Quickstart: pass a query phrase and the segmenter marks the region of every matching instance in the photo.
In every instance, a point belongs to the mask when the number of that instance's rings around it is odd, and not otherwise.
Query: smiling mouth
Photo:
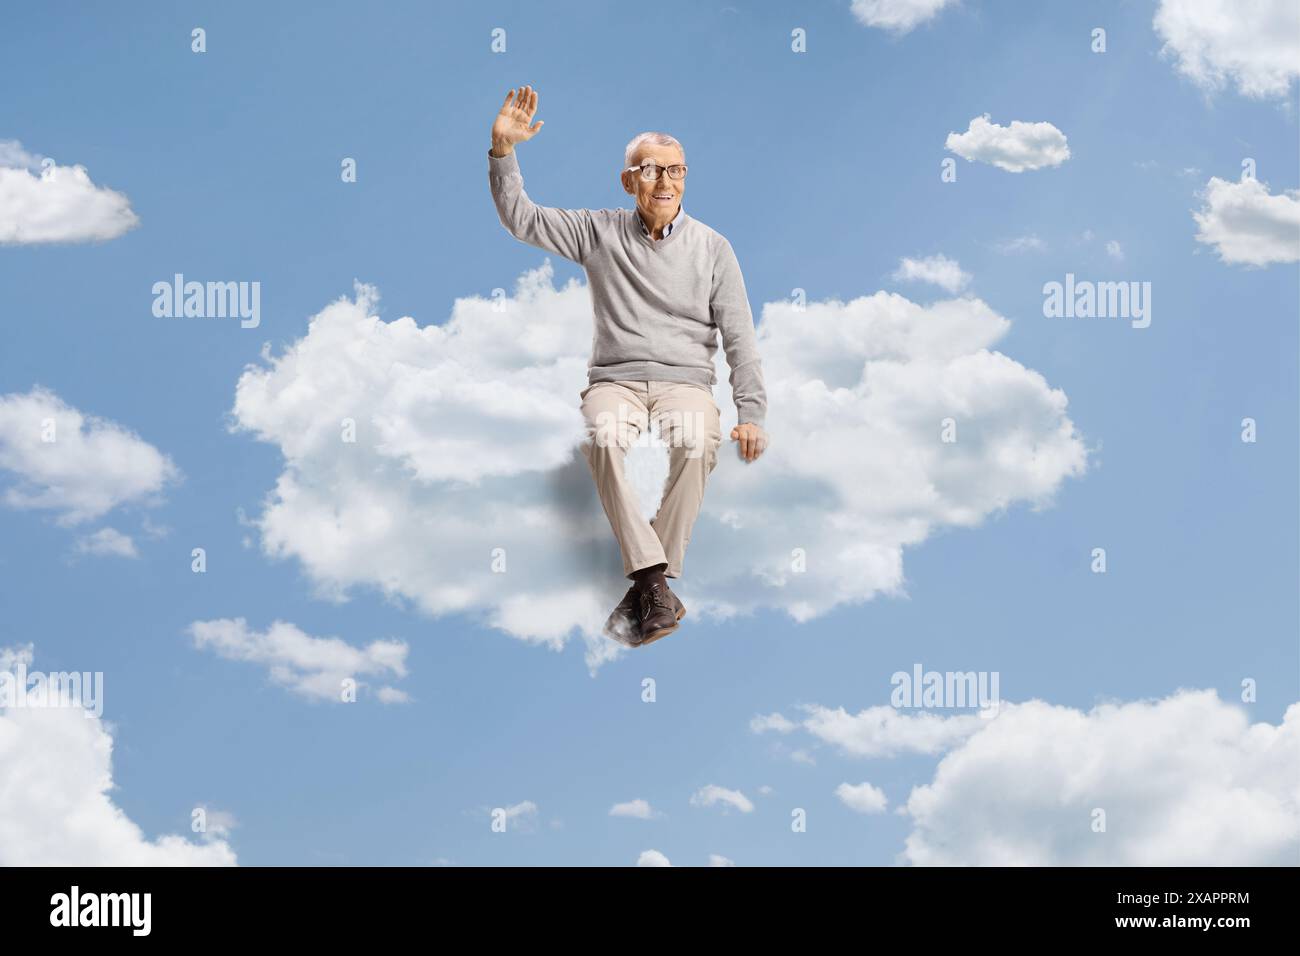
[[[674,197],[670,195],[665,196],[657,195],[653,197],[659,201],[671,201]]]

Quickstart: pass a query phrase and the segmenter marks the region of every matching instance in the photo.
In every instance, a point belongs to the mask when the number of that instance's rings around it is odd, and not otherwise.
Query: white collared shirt
[[[679,202],[679,211],[675,218],[664,227],[663,232],[663,238],[667,238],[683,219],[684,213],[684,207]],[[637,218],[642,230],[643,234],[649,237],[654,241],[650,231],[646,226],[638,210],[637,211]]]

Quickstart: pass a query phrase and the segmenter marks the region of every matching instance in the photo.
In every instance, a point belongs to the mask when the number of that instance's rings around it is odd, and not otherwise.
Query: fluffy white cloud
[[[114,789],[111,761],[113,742],[110,724],[78,706],[75,700],[62,698],[64,706],[0,707],[0,860],[0,866],[113,866],[236,865],[236,854],[224,839],[228,832],[227,817],[218,817],[219,828],[209,828],[206,842],[194,843],[178,835],[166,835],[152,840],[115,805],[109,794]],[[13,671],[20,663],[29,669],[33,658],[31,645],[21,648],[0,649],[0,671]]]
[[[1162,53],[1175,60],[1178,71],[1206,90],[1216,91],[1233,82],[1241,94],[1255,98],[1286,97],[1293,80],[1300,75],[1300,5],[1293,0],[1161,0],[1152,24],[1163,43]]]
[[[0,394],[0,478],[7,471],[14,480],[3,489],[2,502],[13,508],[55,511],[59,525],[72,525],[99,517],[121,504],[155,504],[164,486],[179,479],[179,471],[169,457],[120,424],[83,413],[65,403],[52,391],[38,385],[26,393]]]
[[[950,132],[944,144],[947,149],[968,160],[988,163],[1014,173],[1048,167],[1059,166],[1071,156],[1065,135],[1050,122],[1033,122],[1013,121],[1008,128],[990,122],[988,113],[972,119],[965,133]]]
[[[1124,255],[1121,244],[1116,240],[1111,239],[1107,242],[1105,247],[1108,255],[1115,260],[1120,261],[1124,260]]]
[[[589,291],[575,280],[556,290],[549,263],[522,276],[512,298],[459,298],[446,325],[420,327],[409,316],[386,322],[374,315],[378,294],[368,285],[327,306],[285,352],[246,369],[236,390],[232,424],[280,447],[285,465],[255,524],[267,555],[299,560],[321,595],[341,599],[355,586],[370,586],[434,615],[461,612],[521,638],[560,649],[576,627],[586,643],[589,667],[626,651],[600,634],[603,621],[626,586],[613,537],[577,445],[583,433],[577,393],[585,386],[591,331]],[[1011,326],[978,298],[919,304],[882,292],[850,301],[767,304],[758,331],[770,406],[767,424],[773,442],[761,460],[748,466],[726,442],[693,533],[679,592],[697,620],[767,605],[806,621],[840,604],[903,591],[902,552],[944,526],[971,527],[1019,502],[1045,508],[1065,478],[1084,473],[1086,449],[1066,414],[1067,396],[992,346]],[[628,468],[647,514],[657,506],[666,469],[665,449],[647,444],[630,451]],[[735,414],[720,349],[715,397],[725,417]],[[946,418],[957,422],[957,442],[941,440]],[[356,422],[356,441],[345,441],[344,419]]]
[[[1295,863],[1300,847],[1300,703],[1289,707],[1280,726],[1250,722],[1243,708],[1220,701],[1213,691],[1182,692],[1162,700],[1100,705],[1087,713],[1034,701],[1008,709],[939,763],[933,782],[913,790],[906,804],[915,826],[906,843],[905,859],[915,864],[1058,865],[1283,865]],[[1093,810],[1106,812],[1106,832],[1092,832]]]
[[[868,707],[856,714],[850,714],[842,707],[832,709],[816,704],[799,705],[806,715],[797,725],[819,741],[830,745],[847,755],[858,757],[884,757],[904,753],[938,754],[979,730],[989,718],[981,718],[978,713],[966,713],[949,716],[922,711],[908,711],[885,705]],[[749,724],[752,731],[759,732],[776,727],[770,718],[767,726]],[[787,719],[778,714],[773,716],[791,724]]]
[[[638,798],[631,801],[617,804],[611,807],[608,815],[643,819],[650,819],[661,815],[652,809],[651,805],[643,799]]]
[[[889,30],[899,35],[909,32],[920,24],[932,19],[945,7],[955,2],[955,0],[853,0],[851,10],[860,22],[867,26]]]
[[[731,860],[724,856],[716,854],[710,854],[709,859],[709,867],[734,867],[736,864]]]
[[[1300,190],[1271,195],[1266,185],[1253,178],[1234,183],[1213,176],[1199,195],[1203,202],[1201,210],[1192,212],[1198,228],[1196,240],[1213,246],[1224,263],[1259,266],[1300,260]]]
[[[691,806],[709,807],[721,804],[724,808],[733,807],[745,813],[753,812],[754,804],[741,792],[711,784],[702,788],[690,797]]]
[[[256,663],[266,667],[273,681],[308,699],[341,703],[344,679],[355,679],[358,690],[370,686],[362,678],[373,675],[381,678],[406,676],[405,661],[409,646],[398,640],[376,640],[362,648],[353,646],[336,637],[319,638],[307,634],[291,623],[276,621],[264,632],[251,631],[244,618],[192,622],[188,629],[196,648],[211,650],[226,659]],[[402,691],[385,686],[378,689],[378,699],[384,703],[404,702],[407,698]]]
[[[959,263],[940,254],[920,259],[902,258],[898,267],[891,276],[896,281],[917,281],[936,285],[952,293],[958,292],[969,284],[971,276],[960,268]]]
[[[97,556],[115,556],[133,558],[139,557],[133,539],[111,527],[105,527],[91,534],[78,539],[75,546],[76,553]]]
[[[43,157],[29,153],[16,141],[0,141],[0,244],[25,244],[71,242],[114,239],[139,224],[125,195],[110,189],[95,186],[83,166],[43,165]]]
[[[1300,848],[1300,703],[1288,707],[1281,724],[1251,723],[1244,708],[1221,700],[1214,691],[1181,690],[1164,699],[1102,704],[1085,711],[1034,700],[1016,705],[1003,702],[997,716],[987,719],[972,714],[884,713],[894,708],[871,707],[853,718],[838,710],[808,704],[803,729],[852,757],[878,757],[909,751],[945,752],[930,783],[913,788],[903,811],[914,823],[901,858],[916,865],[1281,865],[1293,863]],[[1105,812],[1105,832],[1094,832],[1095,810]]]
[[[887,807],[887,798],[882,790],[866,782],[854,785],[844,782],[837,786],[835,794],[846,806],[857,812],[866,814],[883,813]]]

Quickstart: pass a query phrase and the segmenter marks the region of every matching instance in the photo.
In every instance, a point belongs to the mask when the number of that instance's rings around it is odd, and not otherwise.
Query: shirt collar
[[[679,203],[679,212],[671,222],[665,225],[663,238],[666,238],[679,227],[684,217],[684,205]],[[642,233],[648,237],[652,236],[640,214],[639,209],[634,209],[634,213],[640,226]]]

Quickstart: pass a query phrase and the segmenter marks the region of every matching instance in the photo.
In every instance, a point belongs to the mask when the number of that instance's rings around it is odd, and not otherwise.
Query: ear
[[[635,195],[635,191],[632,187],[631,182],[631,172],[623,171],[620,176],[620,180],[626,193]]]

